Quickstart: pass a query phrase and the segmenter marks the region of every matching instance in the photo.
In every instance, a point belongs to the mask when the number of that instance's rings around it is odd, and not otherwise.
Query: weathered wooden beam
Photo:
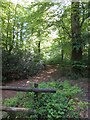
[[[14,107],[10,107],[2,106],[2,108],[0,108],[0,111],[11,112],[22,112],[26,113],[35,114],[36,112],[37,111],[26,108],[22,108]]]
[[[55,89],[47,88],[48,89],[36,88],[23,87],[9,86],[0,86],[0,90],[7,90],[18,91],[29,92],[33,92],[42,93],[40,92],[45,93],[55,93],[57,91]]]

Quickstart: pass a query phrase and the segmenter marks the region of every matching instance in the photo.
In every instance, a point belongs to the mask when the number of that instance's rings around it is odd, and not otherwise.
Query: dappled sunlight
[[[41,82],[45,81],[48,81],[51,77],[52,79],[52,75],[53,76],[57,73],[57,69],[55,68],[51,68],[51,66],[49,66],[47,70],[43,70],[43,72],[37,76],[32,79],[38,79],[37,80],[39,82],[43,81]],[[37,81],[35,80],[33,80],[35,81]]]
[[[35,81],[36,83],[41,82],[46,82],[52,80],[53,77],[53,80],[55,76],[59,76],[58,75],[57,67],[55,66],[47,66],[47,69],[42,71],[43,72],[39,73],[36,75],[32,77],[27,78],[29,79],[15,81],[15,80],[9,83],[7,83],[7,86],[15,86],[19,87],[17,86],[22,87],[30,87],[28,86],[33,87]],[[14,97],[17,92],[15,91],[3,91],[3,100],[5,98]]]
[[[2,49],[0,53],[2,56],[2,63],[1,67],[2,71],[2,82],[1,80],[2,98],[4,99],[14,97],[18,93],[17,90],[25,89],[29,91],[29,92],[33,92],[37,93],[37,91],[30,91],[26,88],[31,88],[31,89],[36,87],[41,88],[46,87],[50,88],[50,85],[45,87],[45,85],[48,81],[54,87],[55,87],[51,82],[60,85],[56,88],[57,90],[60,86],[60,90],[63,89],[62,84],[65,80],[66,81],[70,82],[72,87],[74,85],[79,87],[83,93],[84,98],[80,98],[83,100],[89,102],[88,96],[90,96],[90,93],[88,89],[90,86],[90,84],[86,78],[90,78],[90,43],[88,39],[90,38],[90,24],[88,23],[90,10],[90,1],[85,2],[83,3],[82,1],[78,2],[74,1],[68,2],[70,0],[62,0],[59,3],[58,0],[46,0],[48,1],[40,0],[1,0],[2,5],[0,7],[0,11],[3,10],[0,24],[1,30]],[[72,100],[72,94],[74,94],[72,89],[69,90],[68,84],[65,83],[66,87],[67,87],[65,95],[67,94],[65,101],[69,103],[70,97]],[[54,115],[57,110],[53,112],[48,110],[45,115],[49,113],[55,118]],[[61,114],[60,119],[64,114],[62,111],[57,114]],[[11,87],[16,89],[9,91]],[[65,115],[67,111],[64,106]],[[71,113],[73,108],[69,108]],[[59,100],[57,101],[62,102],[58,98],[54,97]],[[72,101],[70,101],[71,107],[72,107]],[[25,107],[31,107],[30,104]],[[44,82],[43,86],[39,85]],[[73,92],[70,96],[69,92]],[[73,91],[78,93],[78,90]],[[51,104],[45,106],[49,108],[49,105]],[[9,89],[3,89],[4,87]],[[12,104],[15,101],[11,101]],[[41,113],[39,112],[39,113],[41,117]],[[58,116],[56,114],[56,119]],[[58,105],[56,104],[55,108]],[[30,100],[29,95],[28,98]],[[63,94],[64,93],[60,91]],[[45,99],[46,101],[46,96]],[[56,103],[58,102],[53,102]],[[41,110],[41,105],[40,108]],[[34,115],[37,116],[39,115]]]
[[[34,82],[37,83],[40,81],[37,79],[35,79]]]
[[[54,69],[49,69],[51,70],[46,72],[49,74],[53,73],[58,70]]]
[[[64,77],[59,77],[58,71],[56,68],[56,66],[53,66],[52,69],[50,65],[47,70],[44,70],[39,74],[32,77],[27,78],[29,79],[24,80],[12,81],[11,83],[7,83],[8,86],[15,86],[24,87],[28,87],[33,88],[34,86],[34,82],[37,83],[46,82],[51,81],[57,79],[54,77],[58,76],[59,78],[58,81],[61,82],[62,81],[63,82],[67,79]],[[71,84],[72,85],[76,85],[82,88],[83,90],[83,88],[87,88],[88,89],[87,83],[87,79],[85,80],[86,79],[82,79],[78,81],[78,82],[74,80],[73,82],[73,80],[69,80],[69,81]],[[3,91],[2,94],[3,94],[2,98],[4,99],[13,97],[18,93],[15,91]],[[87,96],[88,96],[88,93],[87,92],[89,91],[85,91],[87,94],[86,96],[85,94],[85,98],[84,101],[87,101],[88,100]],[[83,84],[84,83],[86,84]]]
[[[29,81],[26,82],[27,84],[31,82]]]

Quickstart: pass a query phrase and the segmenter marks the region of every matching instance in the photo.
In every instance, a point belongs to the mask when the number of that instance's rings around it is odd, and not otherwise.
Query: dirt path
[[[55,77],[56,79],[57,73],[57,67],[50,66],[46,66],[48,67],[40,73],[33,77],[29,77],[28,79],[22,80],[18,80],[10,82],[4,85],[7,86],[14,86],[25,87],[29,87],[32,82],[46,82],[54,79]],[[12,91],[4,90],[6,91],[2,91],[2,98],[5,99],[6,98],[10,98],[15,96],[17,92],[16,91]]]
[[[5,86],[11,86],[26,87],[30,87],[28,86],[32,85],[33,82],[38,82],[38,83],[40,82],[44,82],[56,80],[58,79],[58,81],[62,81],[67,80],[69,79],[65,77],[61,77],[59,71],[57,70],[57,66],[47,66],[47,68],[40,73],[32,77],[27,78],[29,79],[21,80],[15,80],[14,82],[14,80],[11,82],[5,84]],[[88,83],[88,79],[84,79],[86,78],[82,79],[80,77],[80,80],[69,80],[72,85],[75,85],[76,84],[84,90],[86,94],[85,93],[86,96],[86,100],[87,98],[89,93],[88,88],[90,87],[90,83]],[[2,97],[3,99],[8,98],[15,96],[17,92],[13,91],[4,90],[6,91],[2,91]]]
[[[28,86],[32,85],[33,82],[37,82],[37,83],[41,82],[45,82],[50,81],[57,80],[61,82],[62,81],[67,80],[69,79],[65,77],[61,77],[60,74],[61,73],[57,70],[57,66],[47,66],[47,68],[40,73],[32,77],[27,78],[29,79],[21,80],[17,80],[10,82],[4,85],[7,86],[13,86],[26,87],[30,87]],[[69,80],[72,85],[76,85],[76,83],[79,87],[85,91],[84,100],[85,101],[89,101],[90,103],[90,99],[88,99],[90,95],[89,91],[90,83],[88,83],[88,79],[82,78],[78,79],[80,80]],[[15,91],[11,91],[5,90],[7,91],[2,91],[2,97],[3,99],[13,97],[15,96],[17,92]]]

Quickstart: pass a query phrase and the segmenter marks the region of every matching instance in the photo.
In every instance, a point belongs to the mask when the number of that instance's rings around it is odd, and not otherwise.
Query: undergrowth
[[[40,93],[38,94],[38,98],[37,102],[35,101],[34,100],[34,93],[18,93],[16,97],[4,100],[4,103],[2,103],[6,106],[10,106],[15,107],[15,106],[19,107],[23,107],[33,109],[37,110],[35,115],[28,115],[28,116],[27,120],[37,120],[39,117],[39,120],[60,120],[60,119],[64,120],[70,118],[81,118],[80,113],[86,109],[87,108],[87,104],[86,102],[82,102],[77,96],[79,94],[83,94],[82,90],[76,86],[71,86],[69,82],[67,81],[63,81],[65,82],[49,82],[45,83],[45,82],[39,84],[39,88],[52,88],[56,89],[56,93]],[[25,115],[21,113],[16,113],[16,117],[25,117]],[[14,117],[12,116],[11,115],[7,117],[10,120],[11,117]],[[14,119],[16,118],[12,118]]]

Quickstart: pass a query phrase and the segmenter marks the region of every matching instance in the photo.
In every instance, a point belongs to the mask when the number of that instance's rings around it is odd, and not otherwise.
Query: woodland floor
[[[57,66],[47,66],[47,68],[40,73],[32,77],[27,78],[29,79],[21,80],[16,80],[16,81],[14,80],[11,82],[5,84],[5,86],[16,86],[23,87],[27,87],[33,84],[31,83],[34,82],[38,82],[38,83],[42,82],[55,81],[53,80],[57,81],[55,80],[62,81],[69,80],[72,85],[76,85],[76,84],[82,89],[84,90],[82,91],[85,91],[84,97],[81,99],[84,101],[90,102],[90,92],[89,94],[90,83],[89,83],[87,78],[81,78],[77,80],[72,80],[65,77],[63,77],[60,75],[60,71],[58,71]],[[7,91],[2,91],[2,97],[3,99],[10,98],[15,96],[17,92],[13,91],[9,91],[5,90]],[[84,118],[85,116],[87,117],[90,113],[90,111],[89,109],[87,114],[89,114],[87,115],[84,116],[83,114]]]

